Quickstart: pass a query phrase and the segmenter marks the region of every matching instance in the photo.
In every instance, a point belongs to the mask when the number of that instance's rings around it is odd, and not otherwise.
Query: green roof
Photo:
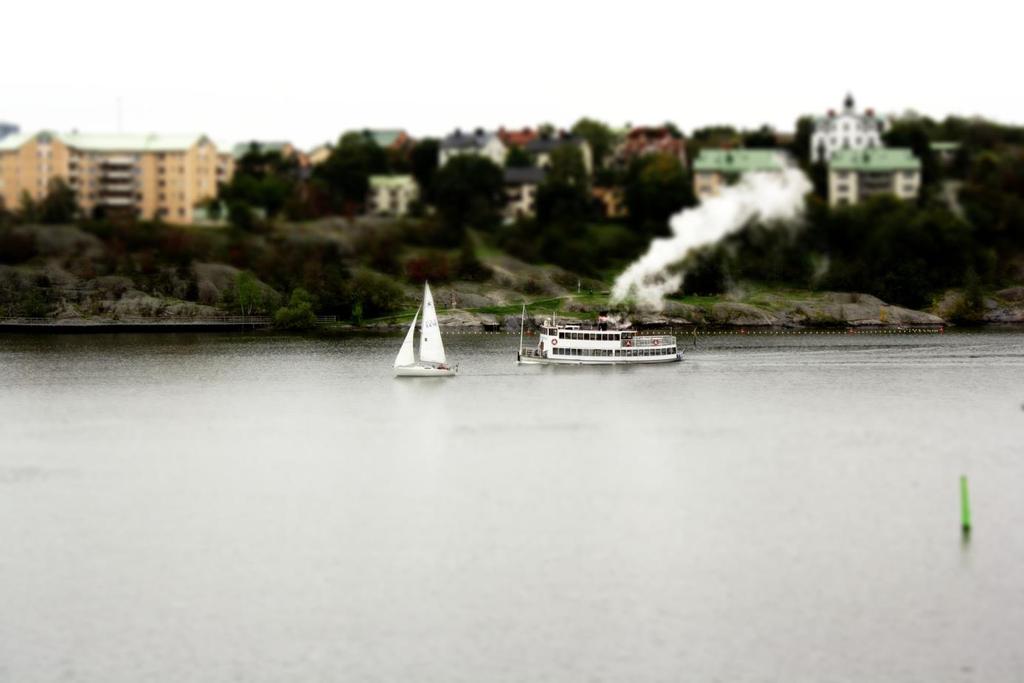
[[[693,166],[694,170],[700,172],[738,173],[781,170],[787,165],[784,153],[779,150],[767,149],[702,149]]]
[[[871,148],[860,150],[845,149],[836,151],[829,163],[829,169],[857,171],[883,171],[920,170],[921,163],[908,148]]]
[[[400,129],[382,129],[372,130],[365,131],[368,135],[378,146],[383,148],[390,147],[405,132]]]
[[[0,139],[0,151],[5,151],[14,150],[19,148],[34,137],[34,135],[23,133],[15,133]]]
[[[40,135],[48,135],[59,140],[69,147],[84,151],[117,152],[175,151],[183,151],[208,138],[200,134],[170,135],[146,134],[85,134],[74,132],[66,134],[60,134],[47,131],[41,131],[36,133],[11,135],[0,141],[0,151],[16,149]]]

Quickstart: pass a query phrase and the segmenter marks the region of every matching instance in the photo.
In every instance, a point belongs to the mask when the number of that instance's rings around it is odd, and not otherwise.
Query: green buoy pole
[[[961,508],[962,530],[964,534],[969,534],[971,530],[971,516],[968,489],[968,482],[966,476],[960,476],[961,502]]]

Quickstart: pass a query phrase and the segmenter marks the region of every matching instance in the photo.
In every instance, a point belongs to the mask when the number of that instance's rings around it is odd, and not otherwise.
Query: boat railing
[[[672,335],[637,335],[632,340],[632,346],[636,348],[648,348],[658,346],[676,346],[676,338]]]
[[[521,351],[521,355],[524,357],[539,358],[544,358],[544,356],[538,349],[534,348],[523,348]]]

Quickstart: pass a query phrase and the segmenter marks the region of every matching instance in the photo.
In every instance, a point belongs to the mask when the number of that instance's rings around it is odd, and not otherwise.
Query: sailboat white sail
[[[393,367],[397,368],[403,366],[413,365],[415,361],[414,336],[420,310],[418,308],[410,325],[402,345],[395,359]]]
[[[394,363],[395,375],[401,377],[440,377],[455,376],[458,367],[453,369],[448,366],[442,341],[440,329],[432,295],[429,286],[425,284],[424,293],[424,303],[414,316]],[[415,343],[414,338],[418,316],[422,309],[423,315],[420,328],[419,361],[415,356]]]
[[[425,284],[423,308],[423,317],[421,325],[420,352],[420,360],[426,362],[445,364],[446,359],[433,299],[429,284]]]

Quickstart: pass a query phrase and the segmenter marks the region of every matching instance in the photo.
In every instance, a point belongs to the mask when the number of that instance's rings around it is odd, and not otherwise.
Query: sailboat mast
[[[523,347],[525,321],[526,305],[524,301],[522,310],[521,321],[521,325],[519,351],[521,355]]]

